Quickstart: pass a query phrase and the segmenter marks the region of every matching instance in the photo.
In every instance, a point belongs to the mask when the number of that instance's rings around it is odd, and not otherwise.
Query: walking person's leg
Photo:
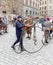
[[[1,25],[0,27],[0,36],[1,34]]]
[[[23,39],[21,35],[20,39],[20,43],[21,51],[25,50],[24,49],[23,44]]]
[[[29,29],[28,27],[27,30],[27,35],[29,35],[25,38],[30,38]]]
[[[42,30],[43,32],[44,25],[42,25]]]
[[[5,33],[9,33],[7,31],[7,25],[5,25]]]
[[[48,34],[49,36],[48,32],[49,34],[48,30],[45,30],[45,43],[48,43]]]
[[[20,36],[17,36],[17,39],[12,46],[12,47],[15,51],[15,47],[14,46],[19,42],[20,38]]]
[[[28,39],[31,39],[32,29],[31,27],[29,30],[30,38]]]

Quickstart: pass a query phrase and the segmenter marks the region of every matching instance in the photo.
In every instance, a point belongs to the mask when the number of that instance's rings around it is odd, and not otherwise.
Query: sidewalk
[[[39,52],[32,54],[28,53],[25,51],[20,54],[16,54],[13,50],[12,48],[11,50],[11,45],[13,44],[16,39],[15,32],[15,28],[14,28],[10,25],[8,26],[11,27],[7,29],[10,30],[8,32],[10,33],[6,34],[5,34],[1,36],[0,37],[0,65],[53,65],[53,39],[50,41],[48,45],[43,47]],[[33,43],[33,38],[30,40],[26,39],[26,36],[24,39],[24,46],[27,50],[31,51],[35,50],[35,51],[41,47],[42,45],[41,41],[43,33],[42,31],[41,33],[41,29],[37,28],[36,37],[38,38],[37,41],[37,46],[35,47]]]

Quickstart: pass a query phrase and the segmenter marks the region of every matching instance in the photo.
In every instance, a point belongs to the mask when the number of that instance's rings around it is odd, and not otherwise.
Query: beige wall
[[[41,5],[40,5],[41,10],[40,10],[40,15],[53,16],[53,0],[40,0]],[[45,4],[45,1],[46,1],[46,4]],[[46,9],[44,9],[46,7]],[[43,9],[42,9],[43,8]]]
[[[30,15],[30,11],[31,11],[31,15],[34,17],[35,15],[35,17],[40,14],[36,14],[39,13],[39,9],[40,1],[38,0],[24,0],[24,12],[26,16],[26,9],[27,11],[27,15]],[[34,14],[33,15],[33,13],[34,13]]]
[[[18,14],[22,14],[22,7],[23,9],[22,4],[23,1],[21,0],[15,0],[17,1],[13,0],[5,0],[7,1],[3,0],[0,0],[0,12],[1,14],[3,10],[4,12],[4,10],[8,12],[6,13],[13,13],[13,10],[15,10],[15,13]]]
[[[0,0],[0,13],[2,13],[2,11],[4,11],[4,10],[7,11],[8,14],[13,14],[14,13],[14,14],[24,14],[26,12],[22,10],[26,10],[27,7],[27,10],[29,10],[29,15],[31,10],[32,11],[32,15],[33,15],[33,11],[34,11],[34,15],[36,15],[36,12],[39,12],[39,4],[40,3],[39,0],[16,0],[16,1],[15,0],[6,0],[6,1],[5,0]],[[27,1],[29,1],[27,2]],[[27,3],[27,4],[26,4]],[[13,11],[14,11],[14,12]]]
[[[44,16],[47,15],[47,0],[40,0],[40,16]]]
[[[49,16],[53,16],[53,0],[48,0],[47,5],[47,15]],[[48,4],[49,4],[49,5],[48,6]]]

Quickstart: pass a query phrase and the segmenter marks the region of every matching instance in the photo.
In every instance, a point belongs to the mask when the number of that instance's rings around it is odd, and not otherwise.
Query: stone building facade
[[[3,11],[6,11],[6,13],[15,14],[22,14],[22,7],[23,9],[22,4],[22,0],[0,0],[0,13],[3,13]]]
[[[33,17],[39,17],[39,11],[40,11],[39,7],[40,1],[38,0],[24,0],[23,6],[23,10],[24,16],[31,15]]]
[[[47,14],[47,0],[40,0],[40,16],[46,16]]]
[[[53,0],[48,0],[47,3],[47,15],[53,17]]]
[[[38,17],[39,15],[39,10],[40,12],[39,7],[39,5],[40,1],[38,0],[0,0],[0,13],[2,13],[6,12],[6,14],[11,14],[22,15],[26,17],[27,15],[31,15],[33,17]]]
[[[53,0],[40,0],[40,16],[51,16],[52,18],[53,14]]]

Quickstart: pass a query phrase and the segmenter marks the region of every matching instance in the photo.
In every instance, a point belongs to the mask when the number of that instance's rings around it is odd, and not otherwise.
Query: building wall
[[[53,0],[40,0],[40,16],[43,16],[41,15],[46,16],[53,16]],[[45,4],[45,2],[46,2],[46,3]]]
[[[21,0],[0,0],[0,13],[2,13],[4,11],[8,12],[6,13],[17,14],[22,14],[22,7],[23,9],[22,4],[23,1]]]
[[[47,5],[47,15],[49,16],[53,16],[53,0],[48,0]],[[48,6],[48,4],[49,4],[49,5]]]
[[[23,11],[24,15],[23,13],[24,16],[31,15],[33,17],[38,17],[39,15],[39,4],[40,4],[39,0],[24,0],[23,7]]]
[[[30,15],[33,17],[35,17],[39,16],[39,4],[40,4],[39,0],[0,0],[0,13],[3,13],[1,12],[6,11],[8,15],[9,14],[14,14],[21,15],[25,16]]]
[[[4,11],[8,11],[9,9],[7,2],[7,0],[0,0],[0,13],[2,13]]]
[[[13,9],[11,9],[15,11],[15,15],[16,14],[22,15],[23,11],[23,1],[21,0],[15,0],[17,1],[14,0],[13,3]]]
[[[40,16],[46,16],[47,14],[47,0],[40,0]]]

